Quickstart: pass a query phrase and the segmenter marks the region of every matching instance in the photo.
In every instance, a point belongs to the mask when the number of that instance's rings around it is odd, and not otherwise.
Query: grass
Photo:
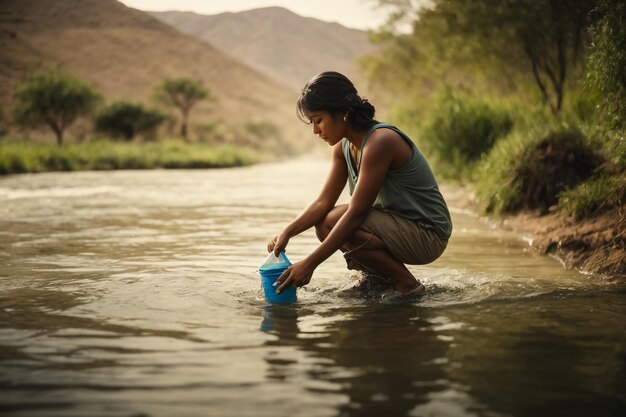
[[[206,144],[190,144],[176,140],[142,143],[131,143],[106,140],[98,140],[87,142],[65,144],[61,146],[13,140],[0,142],[0,174],[32,173],[54,171],[103,170],[129,169],[180,168],[212,168],[242,166],[253,163],[254,159],[249,152],[226,145],[218,147]]]
[[[519,129],[517,129],[506,137],[496,143],[489,153],[479,163],[476,167],[473,176],[475,178],[474,187],[481,203],[482,211],[486,213],[501,213],[508,210],[513,205],[517,204],[521,195],[520,184],[515,181],[515,173],[519,166],[526,149],[536,140],[535,135],[529,134]]]
[[[482,208],[485,213],[496,213],[513,212],[523,209],[540,209],[545,212],[558,204],[561,193],[574,188],[590,179],[602,165],[603,160],[598,151],[584,135],[575,127],[559,125],[549,125],[539,128],[517,128],[509,135],[496,143],[492,150],[482,158],[474,173],[476,191],[482,203]]]
[[[626,174],[619,175],[600,175],[580,184],[578,187],[564,191],[560,194],[558,206],[559,211],[569,214],[578,220],[592,216],[610,208],[624,204],[626,197]]]

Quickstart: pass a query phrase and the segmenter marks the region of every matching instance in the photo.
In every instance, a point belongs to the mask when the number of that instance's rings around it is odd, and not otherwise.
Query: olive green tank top
[[[395,131],[412,147],[412,157],[407,163],[398,169],[387,172],[382,186],[373,205],[374,208],[394,213],[400,216],[414,221],[424,227],[432,230],[444,240],[448,240],[452,231],[452,224],[450,214],[432,171],[424,156],[408,136],[396,127],[392,125],[380,123],[373,126],[366,132],[361,144],[361,150],[363,150],[371,133],[380,128],[387,128]],[[350,195],[352,195],[358,179],[358,171],[356,167],[360,167],[362,151],[357,164],[352,158],[350,151],[350,143],[345,137],[341,143],[343,154],[347,164]]]

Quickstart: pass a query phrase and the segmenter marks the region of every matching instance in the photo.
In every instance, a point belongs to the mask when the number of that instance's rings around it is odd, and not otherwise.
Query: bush
[[[559,194],[565,190],[576,186],[591,176],[602,163],[602,159],[589,142],[578,130],[569,128],[553,128],[546,133],[517,130],[494,146],[491,152],[482,159],[476,170],[477,180],[476,190],[483,204],[483,211],[488,212],[514,212],[524,208],[546,211],[557,203]]]
[[[425,124],[420,135],[420,147],[432,158],[433,162],[444,177],[460,179],[485,152],[489,151],[498,139],[508,133],[513,127],[513,119],[505,110],[496,108],[477,98],[464,93],[457,93],[447,90],[440,97],[436,104],[431,117]]]
[[[597,214],[604,210],[623,205],[626,197],[626,175],[600,175],[580,184],[578,187],[562,192],[559,197],[558,207],[560,211],[574,216],[577,220]]]
[[[614,130],[602,133],[602,146],[607,157],[610,161],[614,170],[618,172],[622,172],[626,171],[626,129]]]
[[[118,101],[105,108],[96,116],[95,123],[95,127],[97,131],[110,135],[114,138],[121,138],[128,141],[132,140],[136,135],[141,134],[147,137],[151,137],[155,135],[156,129],[166,120],[166,116],[157,111],[146,109],[142,105],[123,101]]]
[[[596,24],[592,27],[591,32],[592,37],[591,52],[588,57],[587,74],[587,81],[589,86],[601,92],[602,96],[601,104],[604,111],[613,119],[612,124],[616,127],[626,128],[626,27],[624,23],[626,19],[626,4],[621,0],[599,0],[598,6],[594,12],[599,18]]]

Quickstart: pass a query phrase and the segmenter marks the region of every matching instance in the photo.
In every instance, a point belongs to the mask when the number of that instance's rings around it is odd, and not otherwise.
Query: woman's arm
[[[321,222],[332,209],[337,201],[346,183],[348,174],[346,163],[341,150],[341,142],[333,147],[331,167],[325,183],[318,197],[294,220],[277,236],[268,244],[268,252],[273,251],[277,256],[280,251],[284,250],[290,238],[297,235]]]
[[[357,230],[365,220],[383,183],[384,178],[392,163],[396,154],[395,141],[387,134],[371,135],[363,152],[358,181],[347,210],[323,242],[308,256],[303,260],[291,266],[278,280],[279,284],[278,292],[293,283],[297,286],[307,285],[315,268],[341,247]]]

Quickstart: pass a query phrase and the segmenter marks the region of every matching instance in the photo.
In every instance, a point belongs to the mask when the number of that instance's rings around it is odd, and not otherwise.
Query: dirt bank
[[[560,259],[566,267],[618,279],[626,279],[626,204],[621,207],[607,211],[592,218],[579,221],[561,214],[552,214],[542,215],[538,212],[525,211],[515,215],[509,215],[502,218],[490,217],[490,220],[529,239],[531,243],[531,248],[542,254]],[[480,208],[478,200],[469,188],[445,183],[441,188],[449,206],[479,212]]]
[[[592,218],[579,221],[561,214],[538,215],[538,213],[526,212],[512,216],[508,216],[501,221],[502,226],[528,236],[532,239],[531,247],[542,254],[554,256],[561,260],[567,268],[572,268],[587,272],[597,273],[607,277],[626,278],[626,205],[619,208],[603,213]]]

